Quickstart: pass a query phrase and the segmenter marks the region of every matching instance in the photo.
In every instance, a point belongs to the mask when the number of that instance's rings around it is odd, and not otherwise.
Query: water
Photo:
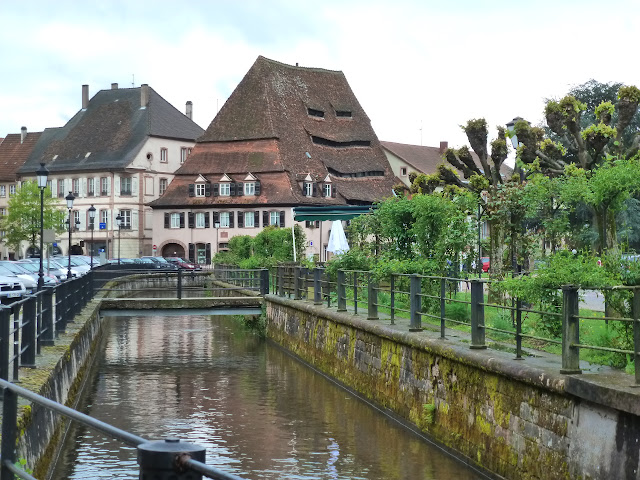
[[[143,437],[154,440],[172,436],[207,447],[207,463],[248,479],[365,479],[369,480],[416,479],[479,479],[480,475],[454,460],[416,435],[277,348],[244,331],[233,319],[221,317],[184,316],[180,317],[119,317],[110,319],[106,332],[106,347],[99,361],[98,373],[87,394],[85,411],[94,417]],[[53,479],[138,478],[136,450],[80,426],[70,437]]]

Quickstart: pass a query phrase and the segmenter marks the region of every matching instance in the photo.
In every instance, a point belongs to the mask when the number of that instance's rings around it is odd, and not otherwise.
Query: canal
[[[87,386],[81,407],[88,414],[145,438],[157,439],[172,436],[207,447],[207,463],[248,479],[365,479],[369,480],[416,479],[477,479],[486,478],[453,459],[417,435],[268,342],[258,339],[233,318],[200,316],[158,317],[113,317],[107,322],[105,346],[99,358],[93,382]],[[58,461],[54,479],[137,478],[136,451],[93,431],[79,427],[70,431],[65,447]]]

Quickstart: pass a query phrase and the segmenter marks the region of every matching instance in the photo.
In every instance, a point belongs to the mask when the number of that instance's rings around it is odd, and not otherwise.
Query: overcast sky
[[[635,59],[640,21],[640,3],[636,0],[529,0],[477,0],[309,1],[301,0],[63,1],[31,0],[27,2],[0,0],[0,88],[0,137],[19,132],[22,125],[33,131],[62,125],[81,108],[81,84],[90,84],[90,96],[116,82],[123,88],[147,83],[182,112],[188,99],[194,103],[194,120],[205,129],[259,54],[289,64],[343,71],[381,140],[436,146],[444,139],[453,147],[467,143],[459,126],[472,118],[486,117],[493,135],[496,127],[519,115],[536,124],[541,122],[545,98],[562,97],[570,87],[594,78],[603,82],[615,81],[640,86],[640,63]]]

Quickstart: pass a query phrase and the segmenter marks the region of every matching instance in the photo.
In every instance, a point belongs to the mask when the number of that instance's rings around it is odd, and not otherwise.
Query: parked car
[[[23,283],[16,277],[0,276],[0,302],[5,304],[10,303],[17,300],[26,295],[26,290]]]
[[[43,266],[45,271],[52,274],[56,276],[59,281],[63,281],[67,279],[68,269],[59,264],[52,259],[43,259]],[[35,264],[39,265],[39,258],[29,258],[22,261],[28,261]],[[71,271],[73,277],[79,275],[77,271],[74,272],[73,267]]]
[[[90,266],[81,259],[76,256],[66,257],[60,256],[52,257],[54,260],[65,268],[68,268],[69,262],[70,260],[71,264],[72,274],[76,271],[76,277],[81,276],[91,270]]]
[[[39,262],[35,263],[28,261],[17,261],[13,263],[19,267],[32,274],[36,276],[36,279],[39,275]],[[44,284],[52,286],[57,284],[59,281],[56,276],[50,273],[47,273],[45,268],[44,275]]]
[[[486,273],[488,273],[490,268],[490,257],[481,257],[482,265],[482,271]]]
[[[22,282],[25,287],[27,295],[37,291],[37,276],[34,277],[31,273],[28,273],[10,261],[0,261],[0,275],[4,276],[13,277],[15,276],[18,280]]]
[[[175,270],[177,270],[178,266],[167,260],[163,257],[145,256],[140,258],[145,259],[147,259],[155,263],[160,268]]]
[[[185,260],[179,257],[164,257],[166,260],[183,269],[196,271],[202,268],[197,264],[192,263]]]

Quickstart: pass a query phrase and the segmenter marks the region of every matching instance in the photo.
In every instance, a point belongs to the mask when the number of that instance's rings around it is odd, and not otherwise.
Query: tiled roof
[[[21,134],[8,134],[0,144],[0,181],[15,181],[18,169],[22,166],[33,149],[36,143],[40,137],[42,132],[34,132],[32,133],[27,133],[23,142],[21,142]]]
[[[277,171],[285,172],[289,182],[289,203],[296,204],[325,201],[343,204],[347,202],[368,202],[382,199],[390,194],[392,185],[400,182],[394,176],[368,118],[351,89],[342,72],[286,65],[263,57],[259,57],[195,145],[188,159],[175,174],[216,173],[264,173]],[[330,173],[332,180],[353,176],[345,185],[351,192],[338,190],[339,195],[332,199],[308,198],[303,196],[297,182],[300,174],[323,179]],[[153,202],[153,206],[165,206],[165,197]],[[366,176],[376,172],[378,176]]]
[[[81,110],[62,127],[46,130],[27,161],[18,173],[33,173],[43,160],[50,171],[101,170],[121,169],[128,166],[149,136],[188,140],[194,140],[204,132],[200,127],[170,104],[149,86],[149,100],[146,108],[141,108],[141,87],[136,88],[101,90],[89,102],[86,110]]]

